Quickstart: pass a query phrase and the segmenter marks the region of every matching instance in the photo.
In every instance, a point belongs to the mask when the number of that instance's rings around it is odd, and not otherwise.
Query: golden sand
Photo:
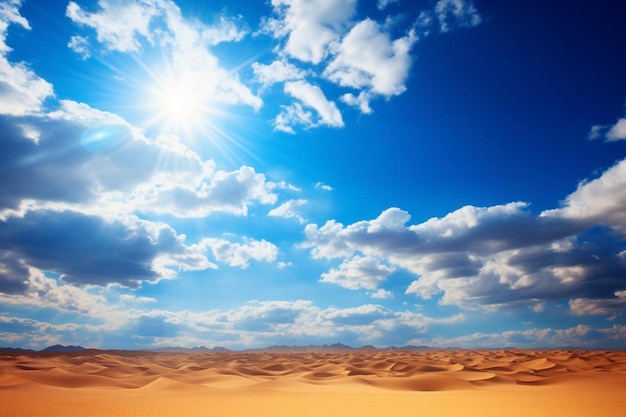
[[[626,411],[626,352],[600,351],[445,350],[412,352],[370,351],[347,353],[218,353],[194,354],[103,351],[89,350],[62,354],[0,355],[0,416],[31,417],[84,417],[237,416],[246,417],[353,416],[623,416]]]

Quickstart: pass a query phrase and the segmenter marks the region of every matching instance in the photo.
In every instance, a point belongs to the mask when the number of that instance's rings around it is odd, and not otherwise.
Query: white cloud
[[[381,288],[377,290],[370,293],[369,294],[372,298],[381,299],[385,299],[392,298],[393,294],[389,291],[388,291]]]
[[[378,97],[388,98],[404,93],[413,59],[410,53],[419,36],[429,34],[433,25],[438,25],[439,32],[446,32],[462,27],[474,27],[482,21],[480,15],[471,0],[439,0],[431,9],[424,11],[413,25],[404,28],[404,36],[393,39],[402,20],[399,16],[388,16],[382,23],[367,17],[355,23],[356,0],[337,1],[327,0],[272,0],[274,16],[268,19],[263,19],[260,32],[281,40],[286,38],[286,42],[275,49],[277,59],[270,65],[252,64],[257,79],[264,86],[285,81],[285,93],[300,101],[284,105],[274,120],[274,129],[295,135],[295,127],[299,125],[306,129],[322,126],[343,127],[343,120],[335,104],[336,99],[327,99],[330,89],[323,90],[309,82],[308,77],[320,77],[344,89],[338,96],[339,100],[365,114],[372,114],[371,101]],[[378,0],[377,7],[382,10],[399,0]],[[288,64],[286,58],[296,58]],[[319,115],[317,119],[311,109],[315,110]]]
[[[437,337],[430,339],[416,339],[409,342],[411,344],[427,344],[434,347],[445,347],[456,346],[464,348],[481,347],[490,347],[515,346],[521,348],[527,348],[551,346],[555,347],[572,345],[581,347],[598,348],[605,348],[609,346],[619,346],[626,336],[626,326],[620,325],[613,325],[612,327],[595,329],[585,325],[580,324],[575,326],[561,329],[547,328],[537,328],[522,330],[509,330],[498,333],[475,333],[452,338]]]
[[[322,274],[320,282],[332,283],[351,290],[363,289],[374,290],[380,283],[384,282],[387,278],[394,270],[390,267],[381,263],[375,258],[368,256],[362,257],[358,256],[346,260],[337,268]]]
[[[385,96],[399,95],[406,90],[405,84],[412,61],[409,52],[416,39],[412,31],[406,36],[392,41],[389,34],[383,31],[379,24],[370,19],[365,19],[354,26],[342,41],[337,54],[324,71],[324,76],[330,80],[342,86],[362,89]],[[364,101],[366,97],[361,95],[358,100]],[[365,104],[361,103],[362,108],[368,108]],[[355,99],[346,99],[351,102]]]
[[[274,126],[276,130],[291,134],[295,134],[295,131],[292,126],[300,124],[310,127],[315,126],[313,119],[313,115],[310,111],[304,110],[301,104],[296,102],[288,106],[282,106],[282,111],[274,118]]]
[[[301,223],[305,223],[305,219],[301,215],[298,210],[299,208],[307,203],[307,200],[303,199],[293,199],[287,201],[279,206],[271,210],[267,215],[275,217],[292,218]]]
[[[222,239],[208,238],[203,238],[199,245],[211,250],[215,258],[220,262],[227,263],[231,266],[246,269],[249,265],[250,260],[273,262],[277,258],[278,250],[274,244],[265,240],[244,239],[244,244],[230,242]]]
[[[265,86],[268,86],[280,82],[299,80],[304,79],[307,74],[307,71],[297,67],[283,59],[277,60],[268,65],[261,64],[256,62],[251,65],[256,78],[259,82]]]
[[[616,124],[612,126],[606,134],[607,141],[621,140],[626,139],[626,118],[621,118]]]
[[[10,51],[11,49],[6,43],[7,30],[10,24],[16,24],[27,30],[31,29],[28,21],[20,14],[19,9],[23,0],[11,0],[0,3],[0,53],[3,55]]]
[[[266,181],[265,175],[257,172],[251,167],[244,166],[234,171],[219,171],[203,176],[197,176],[192,183],[185,185],[175,183],[171,185],[165,184],[152,184],[141,193],[137,194],[136,206],[143,210],[159,213],[168,213],[180,217],[203,217],[215,212],[226,212],[238,215],[247,215],[249,205],[256,203],[267,204],[272,204],[276,202],[277,196],[273,191],[275,187],[274,183]]]
[[[337,108],[335,103],[326,98],[321,88],[303,81],[294,81],[285,83],[285,93],[301,101],[303,105],[315,110],[318,115],[317,120],[313,121],[309,113],[296,112],[298,118],[297,122],[305,125],[305,127],[314,127],[321,124],[333,127],[341,127],[344,125],[341,114]]]
[[[131,294],[122,294],[119,298],[121,302],[130,304],[134,304],[141,303],[141,304],[148,303],[154,303],[158,300],[152,297],[138,296]]]
[[[326,191],[331,191],[334,189],[329,185],[325,184],[321,182],[317,182],[315,185],[315,189],[320,189]]]
[[[235,18],[221,15],[216,24],[209,26],[201,25],[199,31],[201,33],[201,37],[208,45],[216,45],[223,42],[236,42],[241,40],[248,34],[248,30],[246,29],[241,17]]]
[[[345,103],[349,105],[354,107],[358,107],[362,114],[371,114],[373,111],[369,104],[371,99],[371,94],[365,91],[361,91],[357,96],[351,93],[347,93],[341,96],[341,100]]]
[[[605,138],[607,142],[622,140],[626,139],[626,118],[621,118],[613,125],[593,125],[587,137],[591,140],[593,140],[601,138]]]
[[[123,52],[134,52],[140,50],[140,44],[138,36],[151,40],[150,21],[156,16],[160,14],[155,2],[142,1],[138,2],[130,2],[119,0],[98,0],[99,11],[92,13],[86,11],[73,1],[69,2],[66,9],[66,16],[76,23],[92,28],[96,31],[98,41],[104,44],[108,50]]]
[[[603,315],[619,313],[626,311],[626,290],[614,292],[615,298],[577,298],[569,301],[569,306],[573,313],[578,316],[589,315]]]
[[[0,4],[0,95],[2,99],[0,103],[0,114],[19,116],[34,114],[38,112],[44,100],[53,95],[53,86],[38,76],[23,63],[10,63],[6,56],[11,49],[6,43],[6,36],[9,25],[14,24],[21,26],[24,30],[31,30],[28,22],[19,12],[20,1],[13,1]]]
[[[439,23],[439,29],[443,32],[447,32],[457,27],[471,27],[479,25],[483,20],[471,0],[439,0],[435,6],[435,13]]]
[[[264,31],[280,38],[287,36],[287,41],[284,49],[285,53],[304,62],[319,64],[327,55],[332,44],[338,41],[346,25],[355,12],[356,0],[337,1],[333,0],[272,0],[273,9],[278,18],[266,20],[264,24]]]
[[[87,38],[79,35],[76,35],[71,37],[69,42],[68,42],[67,46],[76,53],[80,55],[84,60],[91,57],[91,53],[89,45],[89,42]]]
[[[521,306],[531,307],[564,299],[601,299],[608,310],[619,311],[622,305],[611,300],[614,292],[624,290],[612,277],[626,273],[626,258],[612,242],[620,237],[610,233],[593,234],[585,231],[599,225],[606,225],[621,233],[626,233],[626,197],[623,193],[626,161],[622,161],[595,180],[583,184],[565,200],[564,208],[544,212],[537,216],[530,213],[527,204],[519,202],[483,208],[468,205],[441,218],[434,218],[419,224],[407,225],[410,218],[408,212],[395,208],[383,211],[376,219],[356,222],[346,226],[332,220],[320,227],[312,223],[305,227],[306,240],[300,246],[310,249],[312,258],[343,259],[346,266],[353,257],[370,257],[381,260],[393,268],[403,268],[417,277],[405,291],[425,299],[440,296],[439,303],[469,308],[492,309]],[[342,267],[330,271],[324,275],[326,281],[351,282]],[[580,300],[573,303],[577,311],[584,311]]]
[[[380,10],[384,10],[385,8],[391,4],[398,3],[399,3],[400,0],[378,0],[377,4],[377,8]]]
[[[594,224],[600,224],[609,226],[626,234],[626,159],[620,161],[597,178],[590,181],[580,183],[576,191],[569,195],[565,200],[563,208],[547,211],[542,215],[548,218],[555,217],[561,217],[578,221],[584,222],[590,226]]]
[[[29,267],[25,280],[26,286],[25,291],[17,293],[7,293],[0,287],[0,302],[5,305],[23,305],[35,306],[39,308],[50,308],[64,312],[77,313],[84,316],[105,317],[111,312],[106,299],[103,295],[89,289],[81,288],[68,284],[61,284],[55,279],[47,277],[38,269]]]

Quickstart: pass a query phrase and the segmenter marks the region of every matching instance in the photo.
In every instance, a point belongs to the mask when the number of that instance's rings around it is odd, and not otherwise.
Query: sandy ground
[[[227,353],[193,354],[97,351],[91,350],[66,354],[0,355],[0,416],[93,417],[227,416],[325,416],[581,416],[623,416],[626,409],[626,352],[596,351],[446,350],[422,352],[396,352],[372,351],[353,353]]]

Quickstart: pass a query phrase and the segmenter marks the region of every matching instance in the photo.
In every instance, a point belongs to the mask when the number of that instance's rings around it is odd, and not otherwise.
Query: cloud
[[[314,259],[343,259],[344,267],[322,274],[323,280],[359,287],[359,280],[347,274],[351,260],[366,257],[377,259],[393,268],[401,268],[415,275],[416,279],[407,287],[406,292],[425,299],[437,297],[439,303],[471,309],[478,308],[489,309],[523,307],[543,308],[545,303],[558,303],[564,300],[581,300],[569,303],[573,312],[589,314],[593,311],[607,313],[621,311],[623,304],[615,299],[615,293],[626,289],[626,282],[619,277],[626,276],[626,259],[620,239],[626,231],[623,226],[626,221],[626,201],[623,193],[626,161],[621,161],[594,180],[582,183],[577,190],[566,198],[563,207],[533,215],[526,203],[518,202],[489,207],[466,206],[440,218],[433,218],[419,224],[407,225],[411,215],[397,208],[386,209],[374,220],[356,222],[346,226],[331,219],[321,226],[310,224],[305,227],[305,240],[300,247],[309,248]],[[367,281],[370,289],[376,286]],[[592,306],[585,311],[585,303]]]
[[[452,338],[437,337],[430,339],[416,339],[408,342],[415,345],[426,344],[435,347],[449,347],[453,346],[465,348],[480,347],[491,348],[489,347],[515,346],[521,348],[532,348],[549,346],[556,347],[572,346],[592,348],[618,348],[626,336],[626,326],[620,325],[604,328],[594,328],[580,324],[575,326],[561,329],[547,328],[537,328],[522,330],[509,330],[498,333],[475,333]]]
[[[200,27],[201,37],[210,45],[216,45],[223,42],[236,42],[242,40],[248,33],[245,23],[242,21],[241,17],[235,18],[223,15],[221,15],[215,24],[207,27]]]
[[[374,290],[380,283],[384,282],[391,273],[393,273],[393,269],[381,263],[376,259],[369,256],[364,257],[358,256],[353,257],[353,258],[346,260],[337,268],[322,274],[320,282],[332,283],[351,290],[364,289]]]
[[[21,217],[11,217],[0,223],[0,246],[6,253],[4,263],[19,264],[58,274],[64,282],[80,286],[87,285],[106,286],[113,283],[136,289],[143,281],[154,282],[164,278],[171,278],[176,272],[170,268],[187,269],[207,269],[213,265],[200,254],[195,255],[185,246],[183,237],[179,237],[169,226],[128,217],[124,220],[107,220],[101,217],[68,211],[37,210],[27,212]]]
[[[304,79],[307,74],[307,71],[297,67],[283,59],[277,60],[268,65],[261,64],[256,62],[251,65],[256,78],[262,85],[267,86],[280,82],[299,80]]]
[[[275,49],[276,59],[269,64],[254,63],[253,68],[256,78],[264,87],[277,83],[285,83],[284,93],[297,101],[282,105],[280,113],[274,118],[275,130],[295,134],[295,126],[302,126],[306,129],[323,126],[344,127],[343,118],[335,104],[336,98],[326,98],[338,91],[339,100],[365,114],[372,114],[371,101],[378,97],[388,98],[402,94],[406,89],[406,84],[413,61],[411,51],[421,35],[429,35],[432,26],[437,25],[440,33],[463,27],[472,27],[481,23],[481,16],[471,1],[459,0],[440,0],[431,9],[423,11],[415,23],[400,30],[405,35],[394,39],[402,20],[397,16],[388,16],[384,22],[378,22],[370,17],[360,17],[357,21],[357,4],[355,0],[338,2],[326,0],[272,0],[273,17],[262,19],[260,33],[270,35],[277,39],[286,41]],[[329,88],[324,85],[324,91],[309,80],[315,77],[331,83],[336,88]],[[382,0],[377,2],[378,9],[382,10],[397,0]]]
[[[119,207],[120,202],[129,205],[140,196],[131,192],[140,188],[151,192],[182,183],[189,183],[191,178],[211,174],[212,163],[201,161],[198,156],[187,149],[148,140],[120,118],[112,114],[95,110],[84,104],[62,100],[59,110],[37,116],[21,118],[0,117],[0,127],[5,134],[0,144],[0,207],[4,216],[15,210],[23,210],[27,204],[39,206],[64,205],[88,211],[127,211],[128,207]],[[36,142],[29,136],[23,125],[38,133]]]
[[[622,140],[626,138],[626,118],[622,118],[614,125],[610,129],[606,135],[608,141]]]
[[[365,19],[354,26],[341,42],[337,54],[324,71],[324,76],[341,86],[362,89],[374,94],[379,94],[387,97],[400,94],[406,90],[405,84],[412,61],[409,52],[416,39],[412,30],[407,36],[391,41],[389,33],[383,31],[379,24],[370,19]],[[365,96],[360,96],[361,101]]]
[[[392,298],[393,294],[389,291],[385,290],[381,288],[375,291],[373,291],[369,294],[372,298],[381,299],[385,299]]]
[[[263,24],[263,31],[272,34],[277,38],[287,37],[287,41],[283,49],[286,54],[301,61],[318,64],[327,56],[329,47],[339,39],[346,25],[355,12],[356,0],[335,1],[331,0],[273,0],[272,5],[274,13],[278,18],[266,19]]]
[[[580,183],[576,191],[567,196],[562,208],[547,211],[542,215],[546,218],[564,218],[584,222],[590,227],[594,225],[605,225],[626,234],[626,159],[618,162],[606,171],[598,178]]]
[[[269,216],[276,217],[291,218],[296,219],[299,223],[303,223],[306,221],[301,215],[298,211],[298,208],[306,204],[308,200],[302,199],[293,199],[287,201],[279,206],[271,210],[268,214]]]
[[[211,175],[197,177],[190,184],[184,185],[179,184],[165,185],[155,192],[153,186],[143,195],[139,194],[137,204],[142,210],[160,213],[168,213],[180,217],[204,217],[215,212],[225,212],[237,215],[247,215],[249,205],[257,202],[264,204],[272,204],[276,202],[277,196],[273,191],[277,184],[266,181],[264,174],[257,173],[252,167],[244,166],[234,171],[218,171]]]
[[[614,292],[615,298],[609,298],[592,299],[588,298],[578,298],[570,300],[569,303],[570,308],[575,315],[583,316],[586,315],[603,315],[621,313],[626,310],[626,290]]]
[[[91,54],[89,44],[89,40],[85,37],[78,35],[76,35],[71,37],[69,42],[68,42],[67,46],[77,54],[81,55],[82,59],[85,60],[91,57]]]
[[[441,32],[447,32],[458,27],[473,27],[479,25],[483,20],[471,0],[439,0],[435,6],[435,14],[439,23],[439,28]]]
[[[251,259],[262,261],[272,262],[276,260],[278,250],[275,245],[265,240],[257,241],[259,240],[245,239],[243,244],[236,243],[232,243],[226,240],[211,238],[204,238],[197,246],[210,249],[214,256],[219,262],[227,263],[231,266],[246,269],[249,265]]]
[[[379,10],[383,10],[391,4],[398,3],[399,3],[400,0],[378,0],[377,5],[377,7]]]
[[[594,140],[600,138],[605,138],[607,142],[622,140],[626,139],[626,118],[621,118],[613,125],[596,125],[592,126],[591,130],[588,136],[590,140]]]
[[[37,113],[45,99],[53,95],[53,88],[51,84],[38,76],[23,63],[12,63],[6,58],[11,49],[6,43],[7,28],[12,24],[18,25],[27,30],[31,30],[28,21],[18,13],[22,1],[12,1],[7,3],[0,4],[0,95],[2,99],[0,103],[0,115],[22,116]]]
[[[316,120],[313,120],[310,113],[305,113],[301,111],[295,112],[295,117],[292,121],[303,125],[307,128],[323,125],[334,127],[341,127],[344,125],[342,117],[335,103],[327,99],[320,87],[308,83],[303,81],[293,81],[285,83],[284,89],[286,93],[298,100],[306,107],[310,108],[316,111],[318,116]]]
[[[326,191],[331,191],[334,189],[329,185],[325,184],[321,182],[317,182],[315,185],[315,189],[320,189]]]
[[[15,292],[6,292],[6,286],[0,287],[0,301],[5,305],[28,306],[35,306],[41,309],[52,309],[62,312],[79,314],[84,317],[100,317],[114,321],[115,315],[107,304],[107,300],[100,292],[63,283],[53,278],[45,276],[42,272],[35,268],[29,267],[26,273],[25,282],[25,288]],[[6,277],[2,276],[3,282]]]
[[[10,24],[16,24],[27,30],[31,29],[27,20],[20,14],[19,9],[22,3],[22,0],[10,0],[0,4],[0,52],[3,55],[10,51],[11,49],[6,43],[7,30]]]
[[[66,9],[66,16],[76,23],[92,28],[96,31],[98,41],[104,44],[108,50],[123,52],[137,52],[140,48],[139,35],[151,41],[151,33],[149,28],[150,22],[159,12],[154,2],[128,2],[117,0],[98,0],[99,12],[90,13],[84,10],[74,1],[69,2]]]

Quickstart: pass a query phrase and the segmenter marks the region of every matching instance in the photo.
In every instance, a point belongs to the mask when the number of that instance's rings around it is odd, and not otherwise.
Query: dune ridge
[[[352,394],[367,403],[375,400],[380,405],[394,398],[397,404],[407,401],[434,401],[435,397],[423,397],[429,393],[450,396],[454,400],[470,395],[469,402],[484,398],[483,411],[488,410],[489,394],[494,392],[501,398],[518,398],[523,403],[552,391],[579,403],[581,393],[596,392],[606,416],[626,406],[622,393],[626,391],[626,351],[539,350],[501,349],[497,350],[466,350],[325,352],[199,353],[82,350],[73,352],[43,353],[0,353],[0,400],[5,406],[0,411],[0,416],[73,415],[99,415],[95,410],[81,414],[74,413],[76,407],[94,407],[104,415],[112,410],[107,398],[126,398],[127,405],[118,410],[118,415],[166,415],[167,406],[178,407],[178,415],[206,415],[192,409],[194,404],[212,399],[213,404],[223,404],[222,415],[247,415],[233,412],[244,403],[261,405],[271,399],[289,402],[296,398],[312,402],[312,395],[335,398],[339,405]],[[586,408],[579,406],[568,415],[587,415],[576,413]],[[164,401],[170,405],[154,408],[156,404]],[[456,402],[445,403],[449,412]],[[589,407],[599,407],[589,397]],[[410,415],[408,408],[396,415]],[[55,404],[57,413],[50,413],[50,407]],[[310,411],[323,406],[315,402]],[[298,415],[314,415],[301,410]],[[361,415],[376,408],[368,407]],[[284,415],[274,409],[273,415]],[[437,403],[430,408],[437,411]]]
[[[576,376],[601,377],[608,373],[626,378],[626,353],[619,351],[532,351],[511,350],[403,351],[372,351],[348,353],[235,353],[187,353],[99,351],[90,350],[52,355],[35,353],[28,355],[0,355],[0,385],[5,388],[10,386],[10,377],[17,377],[16,381],[26,380],[36,383],[65,388],[77,388],[94,386],[112,388],[141,388],[163,378],[188,384],[214,387],[247,386],[285,379],[295,382],[320,384],[331,383],[338,379],[391,389],[434,391],[504,383],[517,384],[544,384],[557,383]]]

